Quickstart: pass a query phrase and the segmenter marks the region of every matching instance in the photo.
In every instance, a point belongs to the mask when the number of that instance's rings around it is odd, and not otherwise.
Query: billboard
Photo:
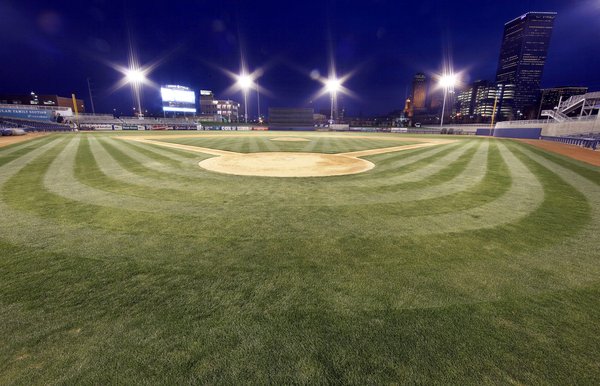
[[[196,113],[196,93],[188,88],[189,87],[168,85],[161,87],[161,94],[163,111],[168,112],[187,112]]]
[[[51,121],[53,111],[49,110],[39,109],[23,107],[10,107],[6,106],[0,108],[0,116],[4,117],[15,118],[27,119],[34,120]],[[61,113],[63,111],[58,111]]]

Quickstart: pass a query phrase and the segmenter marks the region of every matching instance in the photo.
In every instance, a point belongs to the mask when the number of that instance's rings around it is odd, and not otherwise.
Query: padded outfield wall
[[[488,136],[493,135],[494,137],[505,138],[514,138],[535,139],[539,139],[541,135],[542,129],[538,127],[539,128],[498,128],[494,129],[486,128],[480,128],[476,130],[476,135],[483,136]]]
[[[499,122],[495,125],[496,129],[521,128],[541,128],[541,135],[546,136],[565,136],[592,133],[600,133],[600,118],[593,118],[585,120],[574,120],[562,122],[550,122],[542,120],[534,121],[524,121],[520,122],[516,121],[511,121]]]

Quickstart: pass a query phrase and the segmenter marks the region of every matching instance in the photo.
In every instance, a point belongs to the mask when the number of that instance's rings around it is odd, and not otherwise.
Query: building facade
[[[212,103],[216,105],[217,117],[221,120],[228,122],[240,122],[240,116],[239,112],[240,108],[240,103],[228,99],[226,100],[216,100]]]
[[[483,80],[480,80],[473,83],[457,94],[455,107],[456,115],[456,120],[466,123],[471,122],[475,123],[484,122],[490,122],[494,115],[494,121],[507,120],[511,120],[515,118],[514,113],[515,86],[510,84],[499,84]]]
[[[39,95],[33,92],[29,94],[8,94],[0,95],[0,104],[10,104],[19,105],[38,106],[61,107],[71,108],[75,112],[72,97],[63,97],[56,95]],[[85,113],[85,102],[81,99],[76,99],[77,109],[78,113]]]
[[[314,130],[314,110],[311,108],[273,108],[269,107],[269,130]]]
[[[200,90],[199,102],[200,106],[200,114],[204,116],[216,116],[217,112],[216,104],[214,103],[215,99],[213,92],[209,90]]]
[[[427,107],[427,101],[428,81],[426,75],[422,73],[417,73],[413,78],[412,87],[411,98],[413,113],[418,114],[426,111]]]
[[[216,121],[233,122],[239,122],[239,117],[240,103],[228,99],[224,100],[215,99],[214,93],[209,90],[200,90],[200,114],[204,117],[212,117],[212,120]]]
[[[553,12],[529,12],[510,21],[505,24],[496,77],[496,83],[508,85],[515,85],[514,116],[522,114],[527,117],[536,117],[540,86],[547,55],[555,18],[557,14]]]

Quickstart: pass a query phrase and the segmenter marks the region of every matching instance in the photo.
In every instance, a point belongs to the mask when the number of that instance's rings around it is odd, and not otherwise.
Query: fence
[[[596,150],[600,142],[600,139],[590,138],[580,138],[566,137],[562,137],[542,136],[541,139],[544,140],[557,142],[593,149],[591,150]]]

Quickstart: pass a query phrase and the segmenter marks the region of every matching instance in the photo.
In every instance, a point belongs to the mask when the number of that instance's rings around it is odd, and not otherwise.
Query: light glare
[[[334,93],[340,90],[341,86],[341,81],[335,78],[330,78],[332,79],[328,79],[325,84],[327,92]]]
[[[443,75],[440,79],[439,83],[441,87],[446,88],[450,88],[455,86],[457,82],[457,76],[454,74],[446,74],[448,75]]]
[[[146,80],[145,75],[143,71],[136,69],[131,69],[127,70],[125,75],[127,82],[132,83],[142,83]]]
[[[249,75],[243,74],[238,77],[238,84],[241,89],[246,90],[250,89],[252,85],[252,79]]]

